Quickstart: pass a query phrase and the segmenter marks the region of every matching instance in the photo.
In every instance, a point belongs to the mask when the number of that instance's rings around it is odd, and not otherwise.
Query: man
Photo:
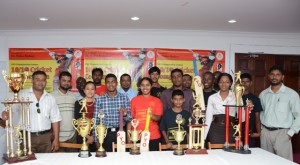
[[[184,74],[183,77],[183,87],[189,89],[191,89],[193,79],[191,75],[187,74]]]
[[[210,95],[215,94],[216,92],[213,88],[214,82],[215,80],[212,72],[208,71],[203,74],[202,82],[203,84],[203,91],[205,106],[207,106],[208,99]]]
[[[171,88],[164,90],[162,94],[161,95],[161,100],[164,106],[164,111],[173,107],[173,104],[171,100],[172,96],[172,92],[177,89],[184,91],[185,101],[183,105],[183,109],[190,112],[191,115],[193,111],[193,106],[195,102],[195,101],[193,98],[193,91],[190,89],[184,88],[182,84],[183,71],[180,69],[176,69],[178,68],[171,70],[171,80],[173,84],[173,85]]]
[[[61,118],[59,110],[54,97],[50,94],[45,91],[46,83],[47,76],[45,72],[41,71],[35,71],[32,76],[32,86],[30,89],[22,90],[19,94],[19,98],[29,98],[29,100],[34,102],[30,104],[30,117],[31,121],[30,126],[32,149],[33,152],[40,153],[55,151],[59,150],[59,130]],[[19,116],[19,123],[21,123],[21,106],[15,106],[14,111],[15,115]],[[7,120],[9,115],[4,111],[2,114],[2,119]],[[53,141],[51,145],[51,142],[52,132],[53,134]],[[51,126],[53,131],[51,132]]]
[[[103,70],[100,68],[94,68],[92,71],[92,77],[94,84],[95,82],[96,88],[96,94],[100,96],[104,94],[106,91],[107,90],[105,85],[101,85],[101,81],[103,77]]]
[[[120,87],[118,90],[118,92],[125,94],[129,99],[131,101],[133,97],[137,96],[138,93],[139,92],[131,88],[131,77],[130,75],[125,73],[126,74],[121,75],[120,80],[121,89]]]
[[[76,87],[78,91],[79,92],[75,93],[76,100],[80,100],[84,98],[85,96],[84,92],[84,88],[86,81],[86,79],[82,77],[78,77],[76,81]]]
[[[299,95],[295,91],[288,87],[283,84],[284,77],[284,73],[283,69],[279,66],[276,65],[270,68],[268,77],[270,82],[270,87],[261,92],[259,96],[262,106],[263,110],[260,115],[261,122],[262,126],[261,135],[261,148],[276,154],[284,158],[288,159],[292,161],[293,157],[291,139],[293,135],[298,133],[300,128],[300,102]]]
[[[74,110],[75,100],[76,102],[75,94],[70,92],[72,76],[68,71],[64,71],[60,73],[59,78],[59,88],[51,93],[54,97],[58,106],[61,116],[63,120],[60,123],[59,141],[62,142],[72,143],[76,143],[76,135],[75,130],[72,125],[72,121],[74,117]],[[76,148],[75,150],[64,148],[60,148],[60,151],[69,152],[76,152]]]
[[[106,151],[111,152],[112,152],[112,142],[116,143],[117,137],[117,133],[119,129],[119,116],[121,112],[124,116],[124,120],[123,125],[131,120],[131,116],[130,103],[129,99],[125,95],[118,92],[117,89],[117,77],[113,74],[107,74],[105,78],[105,82],[107,90],[107,92],[98,98],[96,99],[95,106],[94,117],[96,120],[96,125],[99,125],[100,121],[99,117],[98,116],[99,113],[104,113],[105,115],[103,119],[103,123],[107,128],[107,133],[103,145]],[[94,139],[96,143],[97,148],[99,148],[98,138],[97,138],[94,133]],[[131,129],[129,123],[127,129]]]
[[[258,138],[260,137],[261,129],[260,117],[260,113],[262,110],[261,104],[259,98],[250,92],[250,88],[252,85],[252,76],[248,73],[244,73],[240,75],[241,81],[242,85],[243,83],[244,89],[244,93],[242,97],[243,101],[244,106],[245,105],[247,104],[246,101],[247,99],[252,101],[253,105],[254,105],[252,110],[251,111],[250,116],[249,131],[250,136],[249,141],[249,147],[259,147],[258,142],[259,144]]]
[[[161,93],[167,88],[165,88],[159,84],[159,81],[158,83],[160,76],[161,72],[159,68],[155,66],[151,68],[150,68],[148,72],[149,75],[151,80],[152,80],[153,84],[151,90],[151,95],[159,98],[161,97]]]

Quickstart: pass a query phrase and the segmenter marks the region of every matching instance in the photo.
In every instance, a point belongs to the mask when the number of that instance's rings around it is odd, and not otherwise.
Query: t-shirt
[[[106,93],[107,89],[105,85],[99,85],[101,86],[96,86],[96,94],[99,96],[104,95],[102,94]]]
[[[161,94],[166,88],[165,88],[161,86],[157,87],[152,87],[151,90],[151,95],[156,97],[159,98],[160,98]]]
[[[204,98],[205,106],[207,106],[209,96],[212,96],[210,95],[217,93],[215,92],[217,91],[213,90],[210,92],[205,92],[203,91]]]
[[[137,130],[144,130],[145,128],[146,116],[148,108],[151,108],[152,110],[152,114],[162,116],[163,114],[163,107],[161,101],[157,98],[152,96],[146,97],[142,96],[144,95],[140,95],[135,97],[134,97],[131,102],[131,111],[132,117],[133,119],[137,119],[139,122],[138,127],[137,125]],[[150,134],[151,132],[150,139],[150,140],[155,139],[157,139],[161,137],[161,134],[160,134],[158,122],[150,119],[149,130]]]
[[[180,126],[181,130],[186,130],[184,131],[188,132],[188,120],[190,116],[189,112],[184,110],[178,113],[173,111],[172,109],[167,109],[164,113],[160,122],[160,130],[162,131],[166,131],[167,136],[170,142],[174,143],[172,144],[177,144],[177,143],[174,138],[173,134],[171,132],[175,130],[178,130],[178,125],[176,122],[176,118],[179,113],[182,117],[183,121],[181,125]],[[187,144],[187,134],[184,139],[181,143],[183,144]]]

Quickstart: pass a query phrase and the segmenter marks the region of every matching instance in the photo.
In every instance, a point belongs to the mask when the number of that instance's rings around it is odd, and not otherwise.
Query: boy
[[[191,114],[187,111],[182,109],[184,101],[185,101],[183,91],[179,90],[174,90],[172,93],[172,98],[171,100],[173,104],[173,108],[165,110],[160,123],[160,130],[162,134],[164,140],[167,145],[168,148],[173,148],[173,144],[177,144],[172,133],[172,131],[178,130],[178,124],[176,123],[176,119],[177,115],[181,115],[183,120],[182,124],[181,125],[181,130],[189,131],[188,130],[188,120]],[[188,134],[187,134],[184,139],[181,143],[183,144],[187,144],[187,138]]]

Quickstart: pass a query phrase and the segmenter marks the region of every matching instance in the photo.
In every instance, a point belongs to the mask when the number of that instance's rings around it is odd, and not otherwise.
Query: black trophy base
[[[133,155],[140,155],[140,150],[138,149],[130,149],[130,154]]]
[[[91,156],[93,155],[89,152],[91,151],[85,150],[80,150],[78,157],[83,158],[87,158]]]
[[[21,162],[32,160],[36,160],[35,154],[33,153],[34,154],[24,156],[16,157],[10,157],[6,154],[3,155],[3,159],[9,164]]]
[[[184,150],[182,149],[175,149],[173,153],[173,155],[175,155],[179,156],[184,155]]]
[[[251,154],[251,150],[244,150],[243,148],[239,149],[237,149],[234,147],[229,147],[227,148],[223,148],[224,151],[236,153],[243,154]]]
[[[106,157],[107,156],[106,151],[96,151],[96,155],[94,156],[102,158],[100,157]]]

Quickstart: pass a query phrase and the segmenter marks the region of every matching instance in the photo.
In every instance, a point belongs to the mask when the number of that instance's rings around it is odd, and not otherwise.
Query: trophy
[[[87,108],[85,107],[84,106],[87,104],[82,104],[83,108],[81,108],[80,113],[82,113],[82,117],[76,120],[77,119],[73,119],[73,120],[72,124],[75,129],[78,133],[79,135],[83,137],[83,141],[82,146],[80,152],[78,156],[82,158],[86,158],[91,156],[90,152],[89,151],[88,145],[86,142],[86,138],[87,136],[90,132],[94,126],[95,122],[95,120],[94,118],[90,119],[85,117],[85,116],[87,112]],[[85,112],[82,112],[83,109],[85,109]],[[87,100],[83,99],[84,102]]]
[[[28,72],[20,73],[13,73],[7,74],[6,71],[3,70],[2,73],[4,77],[4,79],[7,83],[10,88],[14,93],[14,97],[13,101],[15,102],[19,102],[18,96],[18,92],[22,89],[23,89],[24,84],[27,79],[28,75]]]
[[[241,71],[240,71],[236,73],[234,73],[235,77],[234,92],[235,97],[236,101],[236,106],[241,106],[243,105],[242,98],[245,89],[241,82],[241,77],[240,79]]]
[[[203,94],[203,87],[201,79],[199,76],[195,76],[193,80],[194,80],[195,88],[195,93],[197,94],[193,94],[194,100],[195,100],[195,104],[193,106],[194,110],[193,111],[192,116],[195,120],[195,124],[192,124],[192,120],[193,119],[189,118],[189,126],[188,124],[189,130],[189,141],[188,148],[186,152],[186,154],[207,154],[207,152],[205,148],[204,147],[204,130],[205,124],[199,124],[199,119],[202,118],[202,123],[206,122],[205,121],[205,106]]]
[[[1,103],[5,105],[5,110],[8,114],[9,115],[9,119],[5,121],[6,127],[6,142],[7,150],[3,157],[8,163],[15,163],[29,160],[33,160],[36,159],[35,155],[31,150],[31,143],[30,122],[30,108],[29,108],[31,101],[27,98],[26,102],[23,97],[21,100],[15,100],[15,98],[13,99],[5,99],[5,101]],[[21,108],[22,118],[21,123],[16,126],[13,125],[13,119],[12,106],[16,104],[21,104]],[[16,151],[13,150],[16,148]]]
[[[176,117],[176,122],[178,125],[178,130],[176,130],[172,131],[172,136],[173,134],[174,138],[178,144],[177,148],[174,150],[173,154],[176,155],[184,155],[184,152],[181,146],[180,145],[181,142],[183,141],[186,134],[186,131],[182,130],[184,131],[181,130],[181,125],[183,122],[182,116],[179,113]]]
[[[136,119],[132,119],[131,124],[134,129],[131,131],[132,130],[128,130],[128,135],[129,135],[132,142],[133,142],[133,146],[130,150],[130,154],[133,155],[139,155],[140,153],[140,151],[136,144],[136,142],[140,140],[140,131],[136,130],[137,125],[138,127],[139,121]]]
[[[103,143],[107,133],[107,129],[105,125],[102,122],[102,120],[105,115],[103,112],[100,112],[98,115],[98,116],[100,119],[100,123],[96,128],[96,135],[98,139],[98,141],[100,145],[99,149],[96,152],[96,157],[107,157],[106,152],[102,145],[103,145]]]

